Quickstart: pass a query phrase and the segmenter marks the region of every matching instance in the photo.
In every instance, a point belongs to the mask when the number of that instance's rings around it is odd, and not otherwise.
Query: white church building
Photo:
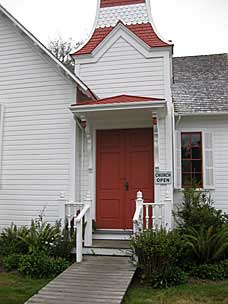
[[[78,230],[78,241],[82,236],[81,229],[83,220],[87,221],[84,245],[92,245],[92,219],[96,225],[96,230],[102,238],[102,232],[109,238],[124,237],[143,223],[148,226],[160,224],[172,228],[172,208],[180,201],[183,188],[197,184],[199,188],[210,191],[216,207],[228,213],[228,54],[173,58],[173,43],[162,38],[158,33],[153,23],[149,0],[98,0],[95,23],[90,36],[81,47],[72,54],[75,61],[75,75],[66,69],[45,47],[8,12],[0,5],[0,216],[0,229],[12,223],[27,225],[43,211],[47,220],[52,223],[59,219],[74,220]]]

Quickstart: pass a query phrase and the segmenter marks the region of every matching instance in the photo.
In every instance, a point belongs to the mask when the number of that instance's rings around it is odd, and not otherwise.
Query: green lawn
[[[22,304],[29,298],[38,291],[45,285],[47,284],[48,280],[46,279],[35,279],[37,280],[25,278],[15,274],[1,273],[0,274],[0,303],[3,304]]]
[[[131,286],[127,294],[125,299],[124,304],[201,304],[228,304],[228,281],[212,283],[214,282],[206,283],[200,282],[183,285],[167,289],[158,290],[147,288],[143,288]]]

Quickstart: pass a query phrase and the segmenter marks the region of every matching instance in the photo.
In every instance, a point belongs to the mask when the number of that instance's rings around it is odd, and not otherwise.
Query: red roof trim
[[[145,0],[101,0],[100,5],[101,8],[106,7],[118,6],[127,5],[142,3],[145,3]]]
[[[168,44],[160,39],[156,34],[153,29],[151,23],[146,23],[146,24],[124,25],[122,25],[126,27],[149,46],[153,48],[156,47],[164,47],[171,46],[171,44]],[[95,30],[91,38],[80,50],[76,51],[73,55],[81,55],[90,54],[106,37],[114,28],[115,27],[107,27],[103,28],[99,28]]]
[[[116,104],[122,103],[141,102],[149,101],[147,102],[154,101],[164,101],[164,99],[151,97],[136,96],[128,95],[119,95],[117,96],[109,97],[101,99],[94,101],[87,101],[72,105],[73,106],[77,106],[92,105],[107,104],[111,104],[118,103]]]

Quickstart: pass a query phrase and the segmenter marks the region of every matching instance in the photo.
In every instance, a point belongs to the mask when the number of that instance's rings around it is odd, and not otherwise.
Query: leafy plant
[[[228,278],[228,260],[225,260],[220,262],[212,264],[205,264],[199,265],[192,267],[191,272],[190,270],[190,275],[198,279],[203,279],[216,281],[219,280],[223,280]]]
[[[207,229],[204,225],[198,230],[190,227],[187,234],[184,235],[184,240],[185,238],[187,248],[188,248],[191,255],[199,264],[211,262],[223,259],[225,258],[226,251],[228,250],[228,227],[226,226],[222,227],[219,231],[216,231],[212,225]]]
[[[133,237],[131,241],[131,247],[135,256],[137,257],[137,265],[140,272],[141,280],[146,283],[154,287],[165,287],[180,283],[184,280],[184,275],[181,270],[177,271],[177,266],[183,258],[184,251],[185,245],[180,235],[177,231],[167,231],[164,229],[159,230],[145,230]],[[176,280],[171,279],[175,273],[180,275],[176,277]]]
[[[227,215],[220,210],[215,209],[213,206],[214,203],[209,194],[203,191],[197,190],[194,188],[185,188],[183,194],[183,201],[177,208],[173,213],[175,221],[179,229],[183,232],[185,232],[191,227],[199,231],[202,226],[206,229],[213,226],[215,230],[220,230],[223,224],[227,223]]]
[[[50,249],[49,250],[49,254],[50,256],[66,258],[66,259],[70,259],[72,251],[75,246],[76,242],[76,238],[74,229],[68,229],[66,225],[65,227],[58,236],[59,237],[55,237],[55,238]]]
[[[5,256],[10,255],[16,253],[20,254],[24,254],[28,252],[28,245],[21,239],[25,237],[26,237],[27,234],[29,230],[30,229],[26,226],[17,227],[16,225],[12,223],[10,227],[4,228],[0,236],[0,255]]]
[[[30,254],[36,251],[42,251],[49,252],[51,246],[52,248],[53,245],[54,240],[59,237],[60,231],[60,223],[55,224],[57,225],[52,226],[48,223],[47,222],[43,222],[42,219],[32,220],[30,229],[28,230],[27,234],[23,236],[19,236],[20,239],[28,246]]]
[[[12,254],[3,258],[3,263],[4,269],[8,272],[14,270],[16,270],[18,267],[21,256],[22,255],[16,254]]]
[[[56,258],[58,259],[48,257],[44,252],[33,252],[33,253],[29,255],[25,255],[21,257],[19,263],[18,267],[18,271],[23,275],[35,278],[43,278],[54,277],[56,276],[66,269],[70,264],[66,259],[60,258]]]
[[[201,264],[203,265],[198,265],[192,268],[191,272],[190,273],[191,276],[198,279],[203,279],[216,281],[217,280],[222,280],[226,278],[227,276],[226,272],[224,270],[221,264]]]

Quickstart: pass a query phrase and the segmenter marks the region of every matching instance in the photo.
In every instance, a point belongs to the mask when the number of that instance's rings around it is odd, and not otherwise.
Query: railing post
[[[89,206],[89,208],[85,215],[85,220],[86,224],[85,227],[84,244],[86,246],[92,246],[92,211],[91,213],[92,205],[92,199],[90,193],[88,192],[85,202],[86,203],[84,204]]]
[[[167,230],[171,230],[172,226],[172,213],[171,198],[170,200],[169,196],[167,192],[166,195],[164,202],[165,204],[164,208],[165,206],[165,227]]]
[[[82,221],[78,221],[76,224],[76,262],[80,263],[81,261],[82,263]]]
[[[133,222],[133,232],[134,234],[138,233],[140,229],[143,229],[143,199],[142,192],[140,191],[137,192],[136,205],[136,210],[140,208],[141,208],[141,215],[138,221],[137,222]]]

